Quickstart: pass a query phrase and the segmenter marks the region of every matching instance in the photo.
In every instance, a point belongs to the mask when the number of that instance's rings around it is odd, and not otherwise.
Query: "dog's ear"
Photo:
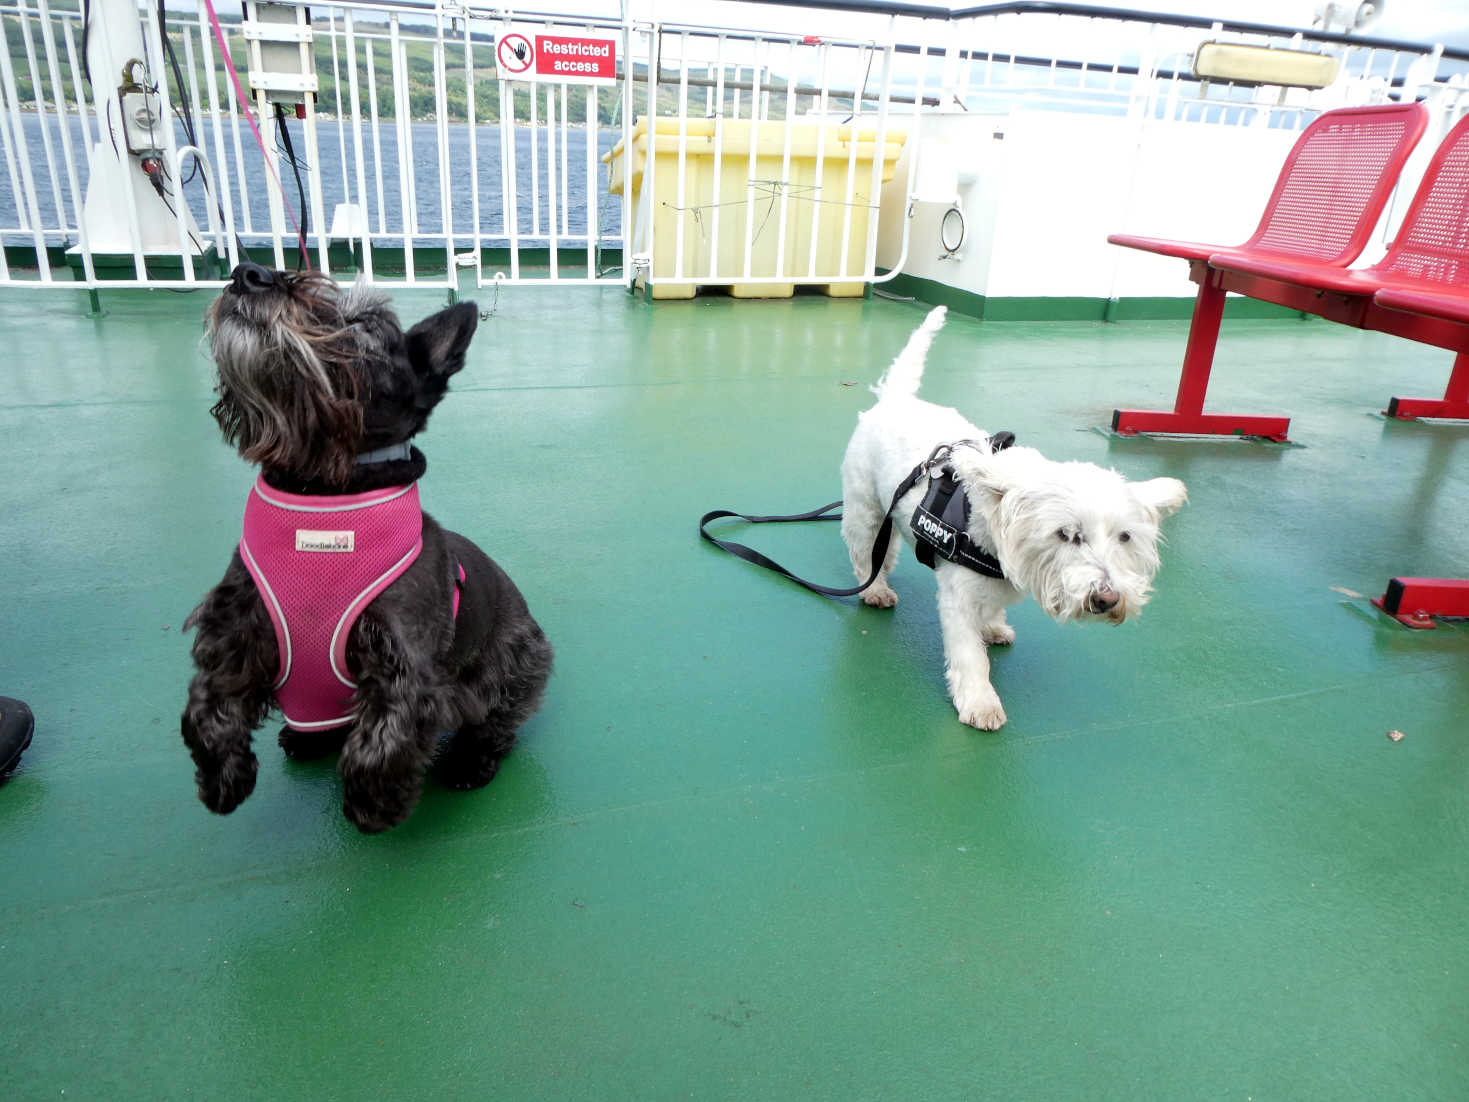
[[[1130,488],[1135,498],[1144,506],[1160,515],[1172,515],[1187,502],[1187,491],[1184,483],[1177,479],[1166,477],[1160,477],[1146,481],[1133,483]]]
[[[406,334],[407,349],[410,360],[416,372],[446,377],[456,373],[463,367],[467,348],[478,324],[478,308],[474,302],[463,302],[447,308],[415,324]]]

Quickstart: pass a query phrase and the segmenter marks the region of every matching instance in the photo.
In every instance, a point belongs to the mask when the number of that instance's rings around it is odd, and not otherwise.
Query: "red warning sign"
[[[530,42],[524,35],[517,33],[509,33],[502,36],[497,43],[496,56],[497,67],[508,77],[524,76],[534,63],[535,52]]]
[[[510,31],[500,36],[496,48],[496,62],[502,78],[523,81],[586,83],[614,83],[617,78],[617,42],[615,38],[541,33],[528,29],[524,32]]]
[[[537,35],[535,72],[541,79],[550,80],[603,81],[611,82],[616,80],[616,58],[615,39],[542,35]]]

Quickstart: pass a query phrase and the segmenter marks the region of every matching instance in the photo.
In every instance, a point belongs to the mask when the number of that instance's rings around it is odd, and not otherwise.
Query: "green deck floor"
[[[426,437],[425,507],[482,544],[515,576],[558,651],[546,702],[492,786],[466,795],[431,786],[408,824],[364,838],[342,818],[333,764],[288,764],[263,730],[256,794],[227,819],[199,805],[177,724],[190,664],[179,622],[225,567],[251,474],[217,437],[199,331],[206,295],[109,294],[101,321],[77,298],[3,297],[0,692],[30,700],[39,732],[0,802],[0,1095],[20,1099],[797,1099],[1456,1099],[1469,1098],[1469,625],[1411,633],[1366,604],[1393,573],[1469,577],[1469,428],[1388,423],[1372,415],[1392,395],[1441,394],[1449,354],[1316,321],[1226,322],[1210,406],[1294,416],[1295,449],[1246,442],[1117,441],[1094,431],[1115,406],[1170,402],[1187,323],[982,323],[954,315],[934,346],[923,394],[1050,453],[1187,481],[1193,501],[1172,523],[1153,605],[1123,628],[1054,626],[1030,603],[1011,613],[1020,638],[994,665],[1010,724],[994,735],[962,728],[945,696],[932,575],[905,558],[895,613],[821,600],[698,542],[694,519],[708,507],[797,512],[839,496],[838,459],[867,389],[924,314],[919,306],[876,300],[648,304],[617,291],[506,289]],[[845,585],[846,557],[834,526],[748,535],[810,576]],[[433,293],[399,294],[406,321],[442,305]]]

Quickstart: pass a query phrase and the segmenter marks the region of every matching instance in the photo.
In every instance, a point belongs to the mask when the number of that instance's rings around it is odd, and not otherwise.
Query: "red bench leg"
[[[1433,628],[1432,616],[1469,617],[1469,581],[1410,577],[1398,577],[1391,579],[1383,596],[1372,600],[1373,604],[1407,626],[1417,628]]]
[[[1440,399],[1392,398],[1386,411],[1388,416],[1404,420],[1413,420],[1420,417],[1462,419],[1469,420],[1469,352],[1460,352],[1456,357],[1444,397]]]
[[[1284,442],[1290,418],[1203,413],[1202,409],[1227,293],[1205,273],[1200,286],[1191,323],[1174,411],[1114,410],[1112,425],[1114,430],[1125,435],[1156,433],[1258,436]]]

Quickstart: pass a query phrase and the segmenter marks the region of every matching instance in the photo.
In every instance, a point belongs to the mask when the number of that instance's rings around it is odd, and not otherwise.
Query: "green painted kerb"
[[[907,274],[900,274],[878,287],[890,294],[948,307],[958,313],[990,321],[1098,321],[1177,320],[1192,317],[1194,297],[1136,297],[1110,300],[1102,297],[1070,296],[1033,296],[1001,297],[980,295],[954,288],[937,281]],[[1301,317],[1298,312],[1274,305],[1232,295],[1226,302],[1225,316],[1233,319]]]

